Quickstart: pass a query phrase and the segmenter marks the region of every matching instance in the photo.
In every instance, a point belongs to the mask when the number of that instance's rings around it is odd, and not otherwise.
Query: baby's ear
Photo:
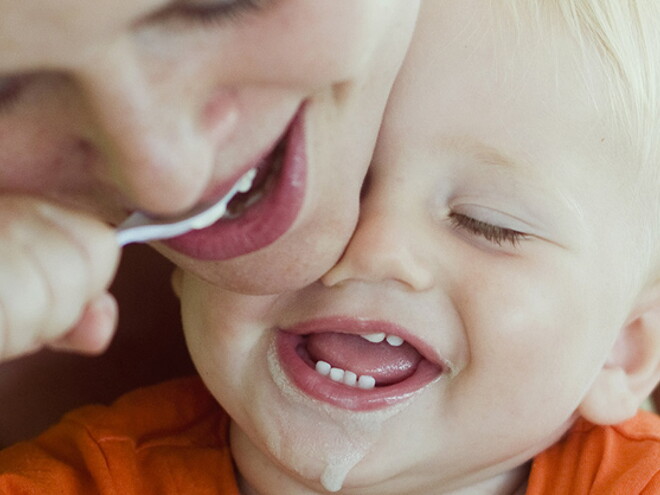
[[[650,394],[660,381],[660,282],[653,287],[648,288],[641,296],[626,323],[621,329],[617,340],[607,361],[579,407],[579,413],[589,421],[598,424],[616,424],[634,416],[641,404]]]

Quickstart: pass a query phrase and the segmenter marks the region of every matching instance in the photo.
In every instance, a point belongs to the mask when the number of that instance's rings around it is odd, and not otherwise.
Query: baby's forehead
[[[497,81],[514,106],[520,89],[531,89],[524,105],[538,105],[531,108],[541,114],[554,111],[563,104],[569,106],[572,112],[583,106],[592,107],[587,111],[597,117],[587,131],[603,132],[602,141],[613,138],[617,141],[615,149],[621,154],[621,173],[657,183],[660,170],[660,33],[657,24],[660,20],[660,2],[648,2],[614,8],[610,3],[603,0],[559,0],[555,2],[533,2],[515,0],[492,2],[454,31],[453,38],[434,35],[427,38],[428,44],[445,45],[447,50],[460,50],[460,42],[467,47],[458,57],[480,57],[474,48],[481,38],[490,48],[467,76],[464,84],[469,86],[471,80],[481,77],[479,66],[486,67],[485,71],[497,74],[492,80]],[[435,50],[423,48],[407,69],[409,78],[415,78],[420,65],[428,64],[428,54]],[[432,80],[423,90],[432,93],[434,89]],[[451,71],[451,64],[436,70]],[[539,88],[535,102],[533,96],[534,86]],[[483,35],[485,29],[493,31],[490,37]],[[486,108],[490,94],[486,93],[484,99]],[[525,60],[525,52],[536,53]],[[558,112],[557,119],[566,117]]]

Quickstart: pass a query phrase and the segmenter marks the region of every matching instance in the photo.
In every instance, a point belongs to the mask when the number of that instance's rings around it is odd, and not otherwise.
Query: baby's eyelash
[[[482,237],[489,241],[501,246],[505,243],[508,243],[515,247],[523,240],[527,239],[528,235],[518,231],[493,225],[456,212],[450,212],[449,217],[454,228],[464,229],[471,233]]]

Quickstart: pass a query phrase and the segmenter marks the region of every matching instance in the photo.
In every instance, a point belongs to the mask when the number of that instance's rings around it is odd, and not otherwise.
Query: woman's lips
[[[283,330],[278,330],[275,340],[275,349],[280,366],[292,382],[303,392],[311,397],[341,408],[358,411],[368,411],[395,405],[408,399],[421,389],[445,373],[449,372],[448,364],[440,358],[425,344],[405,330],[388,322],[339,317],[314,320]],[[301,349],[310,334],[328,333],[358,335],[374,334],[380,332],[401,337],[421,354],[413,372],[400,381],[367,389],[336,382],[318,372],[305,349]]]
[[[268,152],[271,160],[277,160],[277,150],[281,148],[281,166],[274,183],[256,203],[252,205],[236,218],[224,218],[207,228],[190,232],[183,235],[163,242],[168,247],[192,258],[209,261],[229,259],[258,250],[270,244],[287,232],[297,217],[303,203],[306,188],[307,170],[306,142],[303,105],[296,114],[279,143],[275,143]],[[237,178],[259,163],[261,158],[249,166],[243,168]]]

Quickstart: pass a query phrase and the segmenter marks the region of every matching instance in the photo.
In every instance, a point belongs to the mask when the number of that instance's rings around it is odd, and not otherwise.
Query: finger
[[[2,315],[0,322],[0,358],[5,359],[21,354],[26,351],[35,349],[38,338],[38,329],[42,326],[49,303],[49,294],[40,269],[26,250],[17,250],[15,245],[0,244],[0,311]]]
[[[0,205],[0,355],[6,358],[20,354],[49,340],[58,338],[79,320],[88,301],[102,293],[110,282],[116,268],[119,251],[110,228],[91,217],[31,199],[1,197]]]
[[[103,293],[110,282],[116,267],[118,250],[111,229],[92,218],[81,215],[66,215],[56,214],[51,210],[44,210],[44,228],[49,230],[49,242],[33,243],[26,247],[40,271],[47,295],[48,302],[43,315],[45,319],[41,324],[43,338],[48,339],[56,338],[75,324],[81,317],[86,304],[93,298]]]
[[[92,301],[86,306],[80,319],[72,329],[62,337],[49,343],[48,347],[55,350],[94,355],[103,353],[109,346],[116,329],[118,310],[117,303],[113,296],[106,292]]]

